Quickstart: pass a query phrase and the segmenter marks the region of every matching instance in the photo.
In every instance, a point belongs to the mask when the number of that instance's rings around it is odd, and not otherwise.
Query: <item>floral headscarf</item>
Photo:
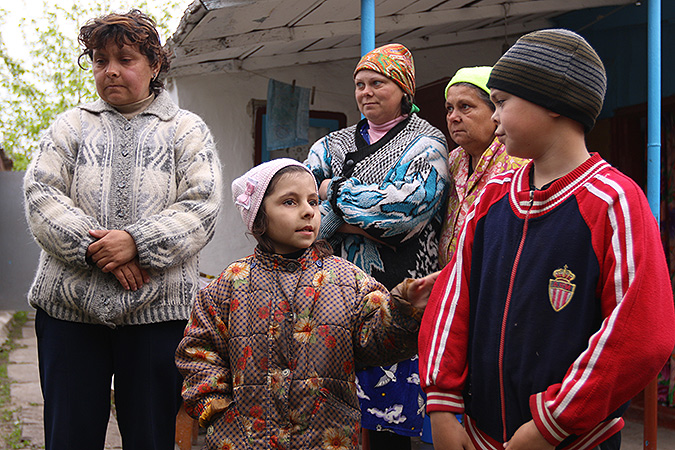
[[[354,77],[358,71],[366,69],[374,71],[383,75],[393,80],[406,93],[414,97],[415,90],[415,73],[413,57],[410,51],[404,46],[400,44],[394,43],[385,45],[375,49],[363,56],[357,65],[354,71]]]

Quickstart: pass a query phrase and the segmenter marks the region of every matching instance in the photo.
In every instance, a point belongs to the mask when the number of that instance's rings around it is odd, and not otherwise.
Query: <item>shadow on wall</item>
[[[37,267],[40,250],[29,231],[25,218],[23,203],[23,179],[25,172],[0,171],[0,310],[31,310],[27,302],[27,293],[34,276]]]

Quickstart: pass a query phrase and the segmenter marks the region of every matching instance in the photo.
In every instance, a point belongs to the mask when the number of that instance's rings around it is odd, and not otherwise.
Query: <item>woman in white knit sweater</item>
[[[174,351],[181,338],[199,282],[197,255],[213,234],[220,203],[220,166],[211,133],[199,117],[176,106],[164,90],[160,75],[170,67],[152,20],[136,9],[126,14],[112,14],[89,21],[80,31],[82,56],[90,58],[100,101],[76,107],[58,117],[45,134],[24,179],[26,212],[32,233],[42,249],[38,270],[28,298],[35,309],[41,382],[45,405],[45,436],[47,449],[103,449],[110,408],[110,382],[114,374],[117,417],[125,449],[173,449],[175,415],[180,405],[181,378],[174,365]]]

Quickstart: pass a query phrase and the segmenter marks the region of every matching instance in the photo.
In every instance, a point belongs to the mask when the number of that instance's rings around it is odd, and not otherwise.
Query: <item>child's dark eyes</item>
[[[282,201],[282,205],[291,206],[293,206],[298,205],[298,201],[295,199],[290,198]],[[317,199],[310,199],[312,200],[307,200],[307,202],[310,206],[314,207],[319,205],[319,200]]]

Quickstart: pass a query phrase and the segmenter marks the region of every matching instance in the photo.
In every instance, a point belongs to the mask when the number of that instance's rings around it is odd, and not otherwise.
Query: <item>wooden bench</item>
[[[180,450],[191,450],[193,445],[197,443],[199,428],[198,421],[189,416],[185,410],[184,404],[182,405],[177,415],[176,422],[176,432],[175,441]]]

